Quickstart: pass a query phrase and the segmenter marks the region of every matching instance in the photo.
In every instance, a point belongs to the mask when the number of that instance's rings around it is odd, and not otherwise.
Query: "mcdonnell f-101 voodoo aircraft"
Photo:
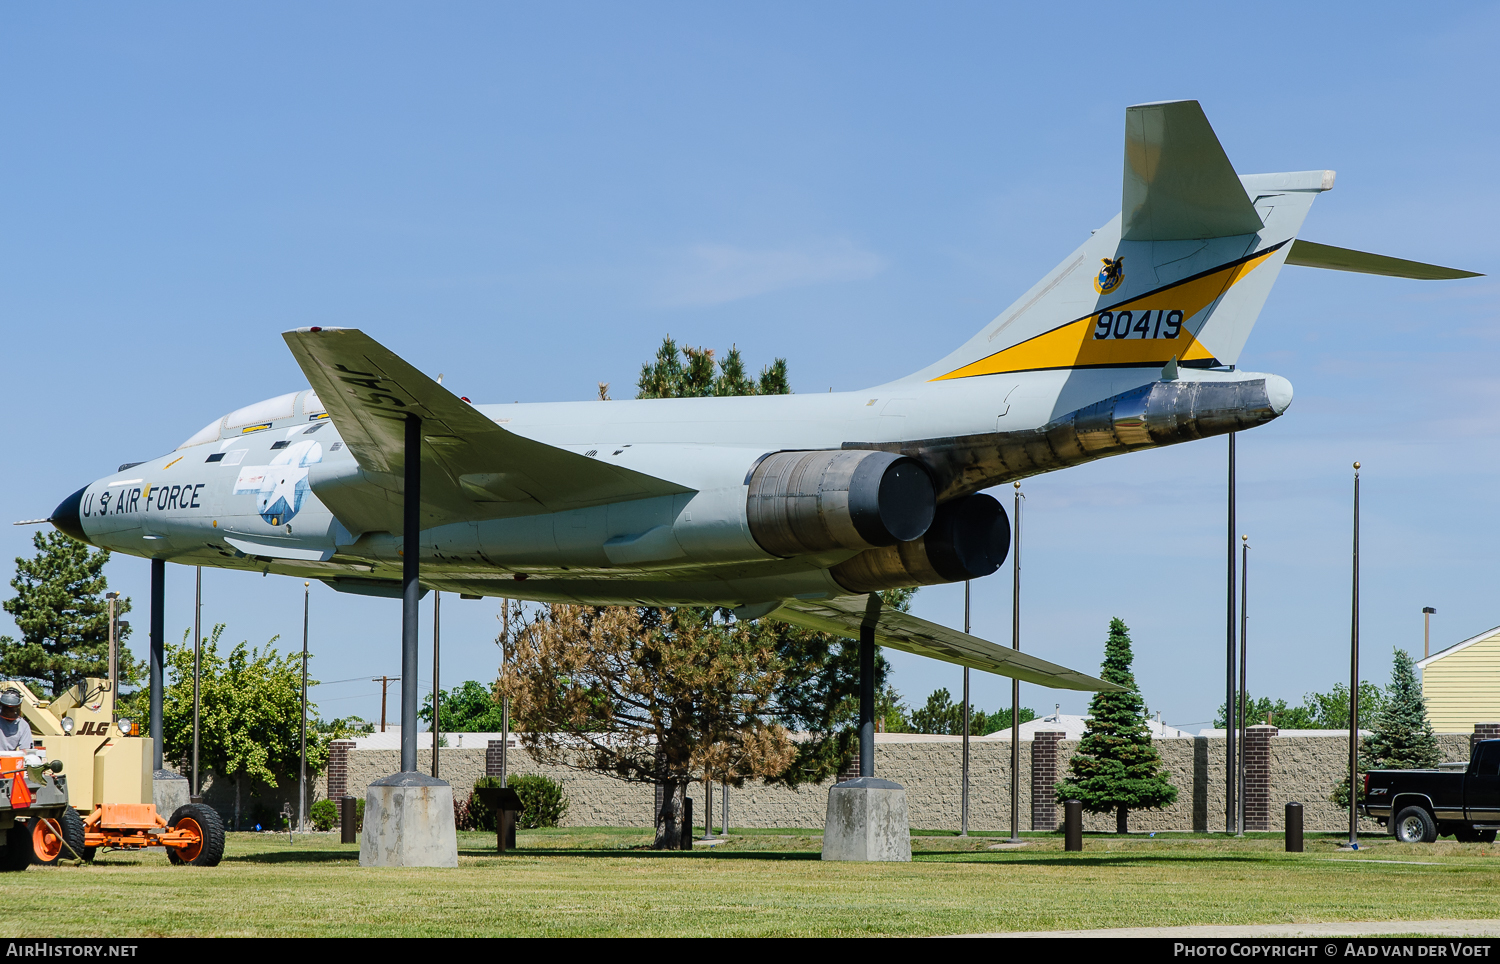
[[[1332,171],[1237,175],[1195,100],[1138,105],[1127,110],[1121,211],[965,344],[904,378],[852,393],[531,404],[477,404],[456,396],[358,329],[310,327],[283,334],[312,387],[244,407],[212,422],[168,454],[126,466],[67,497],[49,520],[61,530],[98,546],[154,559],[316,578],[341,591],[400,596],[407,552],[417,552],[421,587],[460,593],[594,604],[714,604],[850,635],[873,629],[879,643],[1054,687],[1107,689],[1105,682],[872,603],[876,590],[960,581],[994,573],[1009,552],[1009,522],[985,488],[1113,455],[1253,428],[1283,415],[1293,398],[1287,379],[1235,368],[1254,322],[1283,264],[1429,279],[1470,277],[1470,273],[1312,243],[1296,237],[1313,200],[1335,183]],[[420,491],[419,539],[402,509],[412,490]]]

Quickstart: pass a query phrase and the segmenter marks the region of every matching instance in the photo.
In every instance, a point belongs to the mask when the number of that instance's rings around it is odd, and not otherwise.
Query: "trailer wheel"
[[[1412,806],[1404,809],[1396,816],[1394,823],[1394,835],[1398,841],[1405,843],[1414,843],[1418,842],[1431,843],[1437,839],[1437,827],[1433,817],[1421,806]]]
[[[82,819],[72,807],[65,807],[57,818],[33,817],[30,822],[32,826],[32,845],[35,863],[44,866],[54,866],[61,860],[81,859],[84,851],[85,828]]]
[[[28,822],[18,821],[5,833],[5,846],[0,852],[0,872],[13,871],[24,871],[33,861],[32,829]]]
[[[168,857],[172,864],[210,867],[218,864],[222,859],[225,842],[225,835],[222,823],[216,811],[206,805],[189,803],[180,807],[172,815],[168,825],[174,829],[195,833],[198,837],[198,843],[188,847],[168,849]]]

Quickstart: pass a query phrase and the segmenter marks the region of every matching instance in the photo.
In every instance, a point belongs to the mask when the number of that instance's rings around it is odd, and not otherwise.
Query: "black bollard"
[[[1067,800],[1065,804],[1065,851],[1082,852],[1082,805],[1080,800]]]
[[[1285,851],[1300,853],[1304,851],[1304,844],[1303,823],[1304,809],[1302,804],[1298,802],[1287,802],[1285,809]]]
[[[356,806],[356,797],[346,795],[340,800],[341,814],[341,843],[347,844],[356,842],[357,825]]]
[[[680,825],[680,850],[691,851],[693,847],[692,835],[693,821],[693,799],[689,797],[684,800],[682,818]]]

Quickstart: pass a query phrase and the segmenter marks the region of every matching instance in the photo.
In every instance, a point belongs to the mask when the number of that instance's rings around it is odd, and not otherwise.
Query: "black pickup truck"
[[[1436,769],[1369,771],[1364,778],[1364,800],[1361,811],[1389,827],[1391,834],[1403,842],[1433,842],[1440,836],[1451,835],[1461,842],[1493,842],[1500,827],[1500,740],[1488,740],[1475,743],[1469,764],[1448,764]]]

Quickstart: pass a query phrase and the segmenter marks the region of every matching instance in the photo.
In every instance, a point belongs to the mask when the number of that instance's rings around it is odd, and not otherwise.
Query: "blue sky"
[[[1288,268],[1273,292],[1240,366],[1288,376],[1298,394],[1285,418],[1241,437],[1241,525],[1253,547],[1251,690],[1293,700],[1348,676],[1350,462],[1365,463],[1363,647],[1369,678],[1384,681],[1394,645],[1421,650],[1421,606],[1436,606],[1435,646],[1500,624],[1494,577],[1497,377],[1496,113],[1490,67],[1500,5],[1216,5],[786,4],[134,4],[8,5],[0,14],[0,375],[11,415],[1,423],[10,518],[33,518],[117,464],[162,454],[224,411],[305,385],[278,332],[302,325],[357,325],[475,401],[584,399],[604,380],[622,398],[663,336],[722,349],[736,343],[754,367],[784,355],[798,392],[856,389],[913,371],[960,344],[1119,209],[1124,106],[1177,97],[1199,98],[1239,172],[1335,168],[1339,185],[1316,203],[1302,234],[1313,240],[1487,272],[1483,280],[1426,283]],[[1112,615],[1133,628],[1141,689],[1170,723],[1206,722],[1223,698],[1223,439],[1099,462],[1028,482],[1023,646],[1067,666],[1096,667]],[[328,681],[398,672],[398,605],[313,588],[314,674]],[[205,620],[227,622],[231,638],[300,644],[300,584],[292,579],[205,572]],[[493,677],[495,601],[445,605],[444,683]],[[1009,569],[975,584],[975,632],[1009,642]],[[914,701],[961,678],[957,668],[895,654],[897,688]],[[347,682],[316,691],[324,713],[378,715],[378,684]],[[191,620],[191,572],[169,567],[168,634],[176,639]],[[937,587],[918,595],[917,613],[958,624],[962,587]],[[147,563],[116,558],[109,579],[145,609]],[[1087,697],[1023,687],[1026,704],[1081,712]],[[976,673],[975,702],[989,709],[1008,699],[1008,681]],[[5,526],[0,556],[28,553],[30,530]]]

